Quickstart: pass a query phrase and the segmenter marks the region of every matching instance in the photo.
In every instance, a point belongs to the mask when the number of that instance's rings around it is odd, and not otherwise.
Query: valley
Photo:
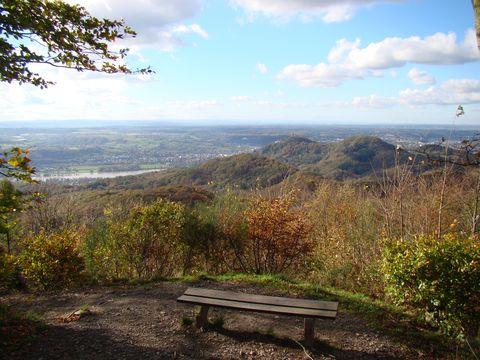
[[[146,123],[136,126],[126,124],[83,127],[78,123],[69,124],[62,122],[56,126],[48,123],[22,127],[11,127],[0,124],[0,149],[7,149],[15,146],[30,150],[30,156],[38,178],[61,179],[65,182],[81,182],[88,179],[121,175],[132,175],[128,172],[147,172],[153,169],[160,170],[194,166],[212,159],[233,155],[258,151],[264,146],[272,144],[261,152],[266,155],[276,146],[272,143],[292,137],[302,137],[325,144],[337,142],[351,136],[364,135],[377,137],[392,145],[399,145],[406,149],[414,148],[426,144],[439,144],[442,138],[452,139],[453,144],[472,137],[477,131],[471,127],[462,127],[455,129],[424,126],[409,127],[403,126],[321,126],[244,126],[201,126]],[[331,168],[329,164],[340,159],[329,159],[324,165]],[[108,172],[114,175],[100,175]]]

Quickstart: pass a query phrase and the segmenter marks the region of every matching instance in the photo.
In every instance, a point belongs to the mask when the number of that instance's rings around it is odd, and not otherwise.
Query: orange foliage
[[[259,273],[280,273],[292,267],[299,266],[302,262],[313,250],[313,245],[309,238],[311,227],[303,208],[295,207],[293,193],[278,197],[266,197],[259,195],[252,198],[249,209],[245,213],[248,225],[247,236],[242,245],[242,251],[239,260],[244,271]]]

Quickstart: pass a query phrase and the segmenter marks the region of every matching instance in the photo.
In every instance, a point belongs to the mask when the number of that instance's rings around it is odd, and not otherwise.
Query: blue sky
[[[110,76],[41,67],[36,69],[57,84],[44,90],[27,85],[0,84],[0,121],[25,120],[156,120],[203,122],[226,125],[230,123],[269,124],[273,123],[302,124],[394,123],[473,124],[480,123],[480,53],[477,49],[473,30],[474,18],[470,0],[202,0],[76,0],[67,0],[72,3],[78,2],[96,16],[125,19],[138,33],[138,37],[114,46],[127,46],[132,50],[127,61],[131,67],[150,65],[156,73],[152,76]],[[466,115],[455,119],[455,109],[463,103]]]

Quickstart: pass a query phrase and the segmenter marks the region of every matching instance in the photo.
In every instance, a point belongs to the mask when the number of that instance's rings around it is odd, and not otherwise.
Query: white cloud
[[[64,0],[72,4],[78,3],[86,8],[92,15],[103,18],[104,17],[112,19],[125,19],[126,23],[136,31],[138,35],[134,41],[126,41],[128,47],[132,48],[149,46],[157,48],[163,51],[170,51],[179,46],[183,45],[183,41],[175,35],[175,30],[179,29],[181,23],[194,16],[201,10],[201,0],[141,0],[137,1],[125,0]],[[196,23],[188,28],[192,31],[203,37],[208,34],[200,27]]]
[[[175,33],[187,33],[191,32],[191,28],[183,24],[182,24],[173,28],[172,31]]]
[[[284,68],[277,77],[281,79],[292,79],[302,87],[335,87],[340,85],[343,81],[351,79],[359,79],[363,78],[363,71],[341,65],[321,63],[315,66],[311,66],[306,64],[289,65]]]
[[[193,24],[189,26],[187,26],[183,24],[173,27],[172,32],[174,33],[178,33],[185,34],[194,33],[205,39],[209,39],[209,35],[200,25],[196,24]]]
[[[262,74],[266,74],[268,71],[268,67],[263,63],[257,63],[256,67],[259,73],[260,72]]]
[[[361,79],[368,76],[383,76],[383,70],[400,67],[408,63],[443,65],[448,64],[461,64],[480,60],[480,56],[476,44],[475,32],[471,29],[466,34],[463,42],[458,44],[455,33],[439,33],[423,38],[416,36],[406,38],[390,37],[376,43],[372,43],[362,49],[359,38],[352,42],[345,39],[340,39],[328,54],[328,63],[322,62],[314,66],[305,64],[294,64],[284,67],[277,77],[281,79],[292,79],[302,87],[328,87],[339,86],[343,81],[353,79]]]
[[[244,9],[250,17],[258,13],[271,17],[279,19],[286,20],[297,17],[304,21],[308,21],[317,17],[321,17],[323,21],[328,23],[344,21],[350,19],[360,7],[370,6],[381,3],[398,3],[405,0],[274,0],[229,0],[234,7],[240,7]]]
[[[413,89],[406,89],[399,93],[400,102],[410,105],[448,105],[461,104],[480,103],[480,80],[468,79],[462,79],[458,80],[450,80],[437,87],[431,87],[425,90]]]
[[[407,63],[415,63],[445,65],[446,64],[460,64],[480,60],[479,50],[475,48],[475,34],[473,30],[469,30],[466,34],[463,43],[457,43],[457,39],[455,33],[439,33],[423,38],[416,36],[405,38],[393,37],[387,38],[380,42],[370,44],[364,48],[360,48],[359,42],[356,42],[343,61],[347,64],[359,68],[380,69],[384,69],[403,66]]]
[[[368,96],[358,97],[354,97],[351,102],[343,105],[352,105],[359,108],[380,108],[389,107],[397,104],[395,98],[391,97],[382,97],[374,94]]]
[[[362,41],[358,38],[353,42],[351,42],[346,39],[341,39],[337,41],[335,47],[331,49],[328,55],[328,59],[330,63],[338,63],[343,61],[348,55],[352,50],[358,49]]]
[[[215,99],[184,100],[178,101],[164,101],[160,99],[155,102],[144,99],[141,94],[145,94],[147,87],[156,84],[154,79],[140,75],[125,76],[112,74],[108,75],[95,73],[68,71],[52,68],[43,72],[47,78],[57,82],[57,85],[51,86],[43,90],[28,84],[24,85],[0,83],[0,93],[6,94],[0,98],[0,119],[4,121],[29,120],[117,120],[200,119],[205,119],[223,108],[222,103]]]
[[[426,89],[412,89],[408,88],[399,92],[398,96],[394,97],[385,97],[374,95],[353,98],[352,101],[343,105],[352,105],[356,107],[367,108],[381,108],[395,106],[399,105],[404,106],[446,105],[471,104],[480,104],[480,80],[472,79],[453,79],[445,82],[438,86],[433,86]]]
[[[205,39],[208,39],[209,37],[208,33],[199,25],[197,24],[192,24],[190,27],[194,33],[195,33]]]
[[[415,85],[432,85],[436,83],[436,79],[424,71],[416,69],[418,68],[413,68],[408,72],[408,76]]]
[[[141,105],[129,96],[129,91],[139,88],[152,79],[148,76],[142,75],[122,75],[69,71],[55,68],[44,65],[34,67],[34,71],[39,71],[46,79],[54,81],[56,85],[49,86],[46,90],[28,84],[24,85],[0,83],[0,93],[8,95],[0,97],[0,119],[7,120],[35,120],[78,119],[127,119],[138,113],[138,109]]]
[[[78,3],[83,6],[95,16],[118,19],[122,18],[126,20],[127,24],[138,29],[146,29],[166,26],[183,21],[194,16],[201,8],[201,0],[140,0],[136,1],[126,0],[65,0],[69,3],[74,4]]]

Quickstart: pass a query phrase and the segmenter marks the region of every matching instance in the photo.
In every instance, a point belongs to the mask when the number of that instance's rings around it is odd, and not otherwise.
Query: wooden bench
[[[206,328],[208,321],[208,311],[210,307],[216,307],[240,310],[275,314],[280,315],[304,317],[305,336],[305,345],[312,348],[314,339],[314,325],[317,318],[334,320],[337,314],[338,302],[310,300],[249,294],[226,291],[190,287],[176,300],[179,302],[200,305],[201,309],[196,322],[198,328]]]

